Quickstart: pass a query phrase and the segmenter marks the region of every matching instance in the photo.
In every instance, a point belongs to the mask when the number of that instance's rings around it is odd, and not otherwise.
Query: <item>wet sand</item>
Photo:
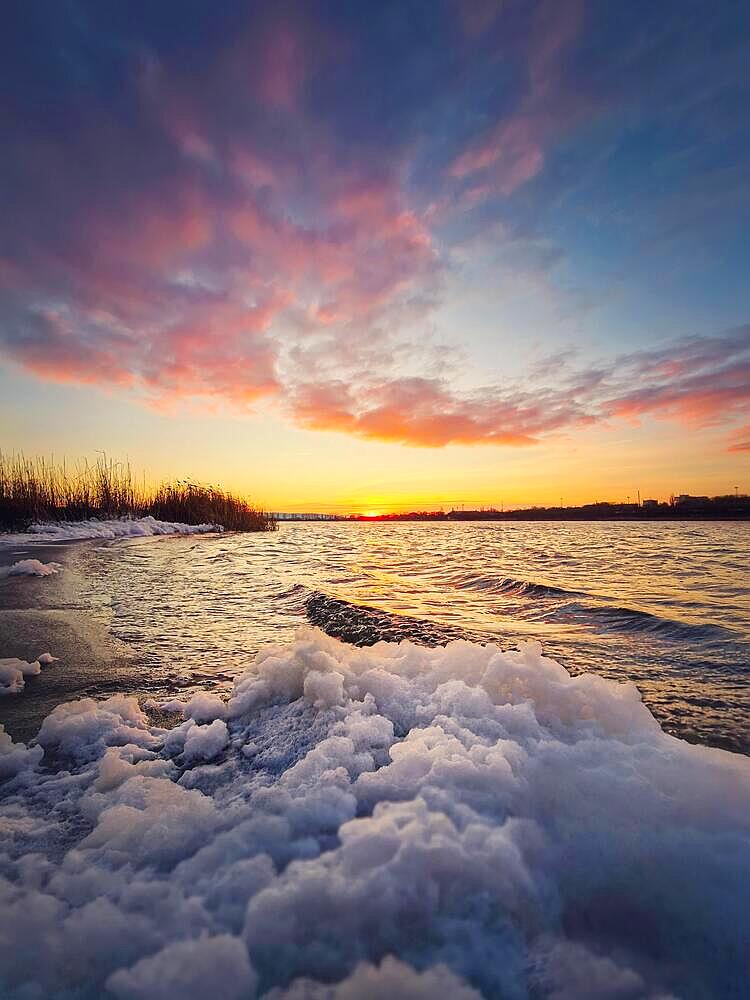
[[[9,565],[21,559],[30,558],[61,563],[65,569],[58,574],[43,578],[20,576],[0,578],[0,657],[17,657],[30,662],[46,651],[59,658],[57,662],[44,667],[40,675],[26,678],[25,688],[20,694],[0,696],[0,721],[15,740],[26,742],[35,736],[42,721],[57,704],[87,696],[100,696],[110,691],[132,689],[134,675],[141,672],[143,664],[127,647],[112,638],[106,625],[95,620],[80,598],[80,563],[85,547],[99,542],[70,542],[51,544],[8,545],[0,541],[0,566]]]

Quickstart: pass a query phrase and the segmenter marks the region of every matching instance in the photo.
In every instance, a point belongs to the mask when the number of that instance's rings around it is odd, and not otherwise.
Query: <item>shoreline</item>
[[[0,657],[14,657],[31,662],[44,652],[50,652],[58,660],[43,668],[39,675],[26,678],[26,687],[20,694],[0,696],[0,722],[16,742],[26,742],[35,737],[44,718],[59,704],[98,694],[132,688],[133,674],[143,663],[136,655],[114,639],[106,626],[94,620],[80,600],[79,561],[86,547],[92,544],[101,544],[101,540],[81,540],[46,543],[3,544],[0,536],[0,568],[28,557],[61,563],[64,568],[61,573],[42,578],[23,576],[7,577],[0,581]]]
[[[370,517],[362,515],[347,517],[331,517],[329,520],[340,523],[393,523],[406,522],[455,523],[514,522],[551,523],[562,522],[617,523],[621,522],[638,523],[730,523],[747,523],[750,519],[750,514],[733,514],[724,516],[715,514],[675,515],[614,515],[610,514],[601,516],[562,514],[558,516],[548,513],[538,516],[525,513],[517,516],[512,513],[477,515],[454,513],[450,514],[400,515],[381,515]],[[305,520],[316,522],[321,518],[289,518],[280,520],[280,523]]]
[[[189,537],[176,534],[158,535],[128,535],[118,539],[94,538],[47,541],[0,537],[0,658],[12,657],[31,662],[47,651],[58,660],[44,667],[39,675],[27,677],[25,689],[20,694],[0,696],[0,720],[14,740],[26,742],[35,737],[42,722],[57,705],[87,697],[101,698],[118,692],[136,696],[141,703],[168,688],[170,697],[179,696],[185,686],[193,686],[177,676],[158,677],[164,673],[149,654],[147,644],[138,650],[129,644],[126,632],[120,639],[112,631],[112,618],[107,600],[102,601],[94,566],[115,541],[148,542]],[[64,572],[41,578],[24,576],[2,577],[2,566],[30,557],[64,564]],[[737,745],[733,736],[727,738],[723,729],[718,741],[710,732],[686,737],[681,719],[677,719],[678,738],[748,754],[745,744]],[[308,617],[308,621],[330,634],[358,644],[354,639]],[[669,727],[670,720],[649,702],[650,710],[656,712],[662,726]],[[573,672],[598,672],[595,664]],[[399,618],[397,628],[412,619]],[[633,681],[651,683],[645,675]],[[116,560],[116,552],[103,557]],[[216,537],[207,532],[199,537]]]

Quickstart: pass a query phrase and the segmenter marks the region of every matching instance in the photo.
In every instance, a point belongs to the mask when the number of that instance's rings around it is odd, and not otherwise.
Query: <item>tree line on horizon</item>
[[[730,494],[712,497],[683,495],[671,498],[670,502],[647,500],[640,503],[622,503],[602,501],[576,506],[537,506],[506,510],[501,510],[493,507],[469,510],[396,512],[373,515],[354,514],[342,519],[361,521],[465,521],[492,520],[594,520],[623,519],[632,520],[655,519],[750,519],[750,496],[743,494]]]

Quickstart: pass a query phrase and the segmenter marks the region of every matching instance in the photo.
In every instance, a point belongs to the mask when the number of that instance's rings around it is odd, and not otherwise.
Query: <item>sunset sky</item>
[[[75,457],[105,450],[157,478],[184,475],[244,491],[273,510],[380,510],[460,504],[576,503],[588,500],[750,490],[750,5],[744,0],[548,0],[400,0],[372,2],[29,2],[4,4],[0,19],[2,77],[0,190],[0,448]]]

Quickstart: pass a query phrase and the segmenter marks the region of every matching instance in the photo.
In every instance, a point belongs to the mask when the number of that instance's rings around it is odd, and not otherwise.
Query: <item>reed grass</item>
[[[158,519],[189,524],[212,523],[234,531],[267,531],[276,528],[275,520],[245,499],[215,487],[183,480],[165,483],[152,489],[136,479],[129,464],[114,461],[102,454],[93,462],[84,460],[73,465],[44,458],[28,458],[22,454],[9,455],[0,452],[0,531],[25,531],[34,523],[151,516]]]

